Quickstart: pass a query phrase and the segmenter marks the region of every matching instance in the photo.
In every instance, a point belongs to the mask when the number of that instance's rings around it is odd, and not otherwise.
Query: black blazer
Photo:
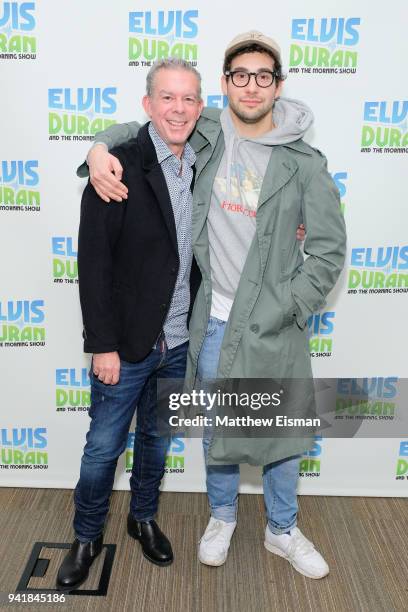
[[[124,169],[123,180],[128,188],[128,199],[122,203],[112,202],[108,204],[101,200],[90,183],[85,188],[82,199],[78,247],[78,265],[80,297],[84,326],[84,352],[97,353],[117,351],[124,360],[134,362],[142,360],[149,353],[163,326],[170,304],[179,268],[177,237],[171,202],[165,179],[146,125],[140,129],[137,138],[111,151],[120,161]],[[194,258],[190,282],[190,312],[200,281],[200,273]]]

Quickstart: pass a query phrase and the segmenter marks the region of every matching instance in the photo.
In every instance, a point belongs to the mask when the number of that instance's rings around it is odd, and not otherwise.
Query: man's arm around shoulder
[[[102,132],[98,132],[95,137],[94,143],[87,155],[87,160],[77,170],[78,177],[87,177],[89,174],[91,182],[100,198],[106,202],[110,202],[111,199],[115,201],[120,202],[127,199],[128,188],[122,181],[122,166],[116,156],[112,155],[109,151],[115,147],[123,144],[136,137],[141,126],[138,122],[129,122],[131,123],[116,124],[111,126]]]
[[[94,137],[94,141],[87,156],[87,161],[90,152],[97,146],[102,145],[102,149],[105,151],[109,151],[115,147],[120,145],[136,137],[141,126],[142,125],[135,121],[133,122],[115,124],[100,132],[97,132]],[[89,176],[89,168],[86,160],[77,169],[77,176],[81,178],[85,178]]]

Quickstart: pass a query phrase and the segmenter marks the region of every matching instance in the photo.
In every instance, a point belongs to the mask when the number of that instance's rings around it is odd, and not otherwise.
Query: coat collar
[[[273,148],[262,185],[258,203],[258,209],[288,182],[298,170],[298,164],[294,156],[289,154],[286,145],[284,146],[278,145]]]
[[[219,111],[211,113],[212,109],[204,109],[202,114],[197,123],[196,127],[189,140],[190,144],[197,154],[201,150],[210,143],[211,148],[214,149],[221,131],[221,125],[219,121]]]
[[[140,128],[136,139],[142,160],[142,165],[146,173],[146,179],[150,184],[159,206],[169,233],[172,245],[178,256],[178,249],[177,236],[172,206],[165,177],[158,161],[155,148],[148,131],[148,123]]]
[[[281,145],[285,147],[307,155],[312,155],[312,151],[310,145],[306,144],[302,139],[300,139],[288,144]]]
[[[142,165],[145,170],[150,170],[159,165],[155,148],[151,138],[149,134],[148,129],[149,122],[141,127],[137,135],[136,139],[138,143],[142,159]]]

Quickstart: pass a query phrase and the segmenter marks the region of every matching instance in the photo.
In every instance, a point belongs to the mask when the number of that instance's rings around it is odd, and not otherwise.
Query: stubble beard
[[[238,107],[233,102],[229,101],[229,106],[232,111],[243,123],[250,124],[255,124],[261,121],[269,114],[270,114],[273,108],[273,103],[270,107],[258,109],[255,114],[250,114],[243,111]]]

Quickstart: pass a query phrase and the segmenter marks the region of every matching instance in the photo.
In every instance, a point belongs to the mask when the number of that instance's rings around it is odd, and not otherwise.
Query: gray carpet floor
[[[226,564],[218,568],[204,566],[197,561],[197,543],[208,522],[207,498],[204,494],[180,493],[162,493],[158,523],[171,540],[175,555],[174,564],[166,568],[155,567],[142,556],[140,545],[126,534],[129,493],[120,491],[113,493],[104,542],[118,545],[107,597],[70,596],[64,604],[22,604],[0,609],[102,611],[231,612],[408,612],[408,500],[400,498],[363,498],[299,496],[299,527],[323,554],[331,569],[329,576],[321,580],[310,580],[297,573],[286,561],[268,552],[263,545],[265,521],[262,495],[241,495],[238,522]],[[14,593],[35,541],[72,542],[73,491],[49,489],[20,489],[2,488],[0,492],[0,591]],[[51,560],[45,578],[31,578],[30,586],[34,588],[53,588],[56,572],[65,552],[61,550],[46,548],[41,555]],[[93,566],[88,581],[80,588],[95,588],[103,560],[102,555]]]

